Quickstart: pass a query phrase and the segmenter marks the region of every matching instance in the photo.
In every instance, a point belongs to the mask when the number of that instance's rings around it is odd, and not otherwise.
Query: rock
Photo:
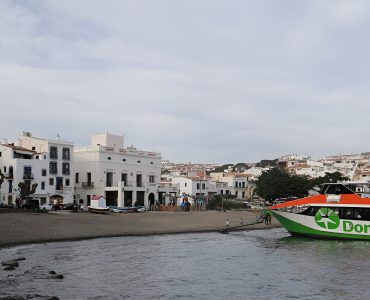
[[[59,298],[55,296],[51,296],[53,297],[49,297],[48,300],[59,300]]]
[[[65,276],[61,274],[57,274],[53,276],[53,278],[58,279],[63,279],[64,277]]]
[[[52,275],[56,275],[56,272],[54,271],[49,271],[48,273]]]
[[[19,261],[17,262],[22,261],[26,260],[27,259],[23,257],[19,257],[21,258],[16,258],[15,261]]]
[[[2,264],[3,266],[7,266],[18,267],[19,265],[18,261],[14,260],[9,260],[7,261],[2,261]]]
[[[3,269],[6,271],[11,271],[17,269],[13,266],[7,266]]]

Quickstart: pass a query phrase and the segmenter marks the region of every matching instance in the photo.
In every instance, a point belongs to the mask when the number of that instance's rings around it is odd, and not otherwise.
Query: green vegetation
[[[210,199],[209,199],[207,208],[210,210],[219,210],[223,209],[227,210],[234,209],[239,209],[244,208],[244,204],[235,202],[232,199],[236,197],[233,195],[215,195]]]
[[[34,194],[38,185],[39,184],[35,183],[31,185],[31,179],[24,179],[24,181],[23,182],[19,182],[18,187],[18,191],[19,189],[21,199],[25,199],[28,200],[31,194]]]
[[[255,165],[258,167],[263,167],[261,168],[269,167],[273,167],[277,166],[277,162],[278,160],[276,159],[274,160],[262,160],[258,163]]]
[[[267,171],[263,172],[256,182],[256,191],[257,195],[267,200],[273,200],[279,198],[297,197],[299,198],[304,197],[308,195],[308,191],[324,183],[332,182],[336,182],[339,180],[346,180],[339,172],[331,173],[326,173],[326,175],[322,177],[311,179],[305,176],[301,176],[293,175],[286,173],[285,171],[278,168],[274,168]]]

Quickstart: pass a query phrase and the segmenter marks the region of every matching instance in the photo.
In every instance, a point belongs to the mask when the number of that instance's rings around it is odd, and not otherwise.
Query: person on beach
[[[268,212],[267,217],[268,225],[271,225],[271,214],[269,213]]]
[[[229,219],[227,217],[226,222],[226,226],[228,229],[229,225]]]
[[[244,222],[244,220],[242,216],[240,219],[240,225],[243,226]]]

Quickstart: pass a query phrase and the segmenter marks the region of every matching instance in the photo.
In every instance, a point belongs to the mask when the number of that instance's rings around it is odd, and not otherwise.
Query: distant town
[[[57,201],[61,203],[77,203],[83,206],[89,206],[92,196],[99,195],[106,197],[107,205],[123,207],[136,205],[148,207],[157,204],[168,206],[180,205],[182,197],[186,196],[200,206],[204,206],[208,198],[214,195],[232,195],[236,200],[249,201],[255,198],[255,182],[263,172],[275,167],[283,169],[290,174],[306,176],[310,178],[322,177],[327,173],[339,172],[351,181],[370,182],[370,151],[358,154],[336,155],[324,157],[314,161],[309,155],[291,154],[254,163],[243,163],[219,165],[215,164],[174,163],[163,159],[160,153],[136,149],[133,145],[125,147],[123,136],[106,133],[92,134],[90,146],[82,147],[75,147],[73,142],[63,141],[58,135],[54,140],[33,136],[31,132],[23,132],[14,143],[5,143],[0,145],[0,205],[15,205],[17,200],[21,198],[19,184],[26,181],[29,183],[29,190],[33,188],[32,197],[40,199],[41,204]]]

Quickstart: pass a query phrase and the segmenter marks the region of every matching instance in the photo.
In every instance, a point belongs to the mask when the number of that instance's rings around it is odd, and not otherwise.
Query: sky
[[[23,130],[31,132],[34,136],[53,139],[59,134],[62,140],[73,142],[77,146],[89,146],[91,134],[105,132],[124,135],[125,146],[133,145],[140,150],[160,152],[163,158],[176,162],[229,163],[259,161],[293,153],[310,155],[313,159],[334,154],[348,154],[369,151],[370,105],[370,1],[274,0],[101,0],[0,0],[0,142],[16,140]]]

